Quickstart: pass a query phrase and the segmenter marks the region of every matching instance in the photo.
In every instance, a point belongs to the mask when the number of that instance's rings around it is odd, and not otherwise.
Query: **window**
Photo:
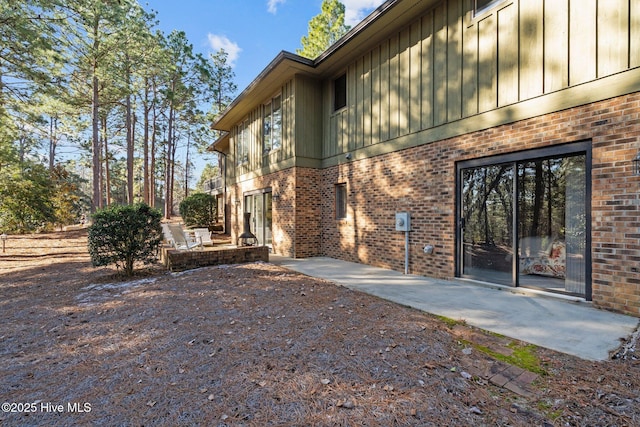
[[[268,103],[264,105],[263,122],[263,154],[267,154],[270,152],[281,148],[282,138],[282,121],[281,96],[277,96]]]
[[[248,162],[249,133],[248,121],[245,121],[237,127],[237,141],[236,145],[237,159],[237,164],[239,165]]]
[[[346,88],[347,82],[346,78],[346,74],[341,75],[341,76],[334,80],[334,111],[338,110],[345,107],[347,102]]]
[[[497,4],[506,1],[504,0],[474,0],[474,15],[476,15],[492,7]]]
[[[336,219],[347,219],[347,195],[346,186],[345,182],[340,184],[336,184],[335,189],[335,195],[336,215]]]

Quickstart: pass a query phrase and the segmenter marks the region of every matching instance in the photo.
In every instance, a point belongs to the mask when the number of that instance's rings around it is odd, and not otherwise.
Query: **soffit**
[[[220,136],[216,141],[207,148],[208,151],[216,151],[224,153],[228,153],[229,149],[230,136],[228,132],[226,132]]]

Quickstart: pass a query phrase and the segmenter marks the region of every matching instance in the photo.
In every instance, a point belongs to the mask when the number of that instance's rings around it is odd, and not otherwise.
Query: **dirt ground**
[[[32,236],[10,236],[0,262],[0,426],[102,425],[141,426],[549,426],[640,426],[640,361],[636,352],[637,336],[630,338],[610,361],[591,362],[480,331],[457,321],[443,319],[266,263],[213,267],[172,274],[156,267],[143,270],[132,280],[124,280],[112,269],[91,267],[84,230]],[[523,366],[535,381],[517,393],[489,379],[499,369]]]

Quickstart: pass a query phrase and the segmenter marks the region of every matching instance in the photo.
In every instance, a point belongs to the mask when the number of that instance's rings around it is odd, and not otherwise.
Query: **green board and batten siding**
[[[283,84],[279,92],[273,94],[273,98],[279,94],[281,98],[282,124],[282,133],[281,148],[266,154],[262,152],[262,123],[264,103],[252,110],[245,118],[249,124],[249,145],[248,162],[230,169],[235,171],[237,177],[261,175],[278,170],[289,160],[293,159],[297,150],[299,155],[306,155],[308,151],[313,151],[312,146],[319,147],[319,137],[315,136],[309,126],[313,127],[312,118],[319,114],[314,114],[314,105],[319,107],[311,100],[318,99],[319,94],[318,83],[305,81],[297,78],[288,81]],[[232,130],[230,141],[231,159],[235,165],[238,135],[238,126]],[[296,102],[296,94],[300,97],[302,102]],[[266,105],[272,98],[263,100]],[[300,118],[297,124],[295,118]],[[308,119],[300,119],[304,116]],[[306,126],[300,126],[301,122]],[[234,176],[230,173],[229,178]]]
[[[295,151],[291,150],[287,153],[289,157],[297,156],[302,158],[315,159],[320,159],[321,155],[321,136],[318,131],[320,129],[322,118],[321,94],[322,88],[321,83],[313,79],[301,76],[296,76],[293,81],[295,89],[295,96],[290,97],[290,102],[295,102],[296,106],[295,113],[289,120],[290,122],[295,120],[295,124],[291,123],[291,131],[294,132],[295,142]],[[293,150],[293,144],[289,145]]]
[[[333,80],[340,72],[320,82],[314,77],[297,75],[282,84],[282,148],[267,155],[262,154],[262,104],[246,116],[250,123],[249,162],[237,168],[237,176],[251,177],[297,165],[315,167],[329,166],[343,159],[344,153],[353,152],[359,157],[380,154],[502,124],[510,121],[547,113],[620,94],[620,90],[640,91],[638,77],[640,62],[640,0],[516,0],[506,1],[474,18],[467,0],[446,0],[414,19],[410,24],[391,34],[367,52],[360,54],[342,69],[347,79],[347,106],[333,112]],[[231,150],[234,155],[237,128],[231,132]]]
[[[332,81],[324,81],[323,99],[325,120],[322,145],[322,157],[327,158],[464,119],[580,85],[585,92],[593,90],[588,83],[640,66],[640,0],[517,0],[505,2],[474,18],[468,1],[449,0],[443,2],[408,26],[393,34],[363,56],[356,58],[346,69],[348,93],[346,108],[332,112]],[[550,97],[547,103],[536,103],[542,110],[529,113],[535,115],[567,107],[553,104],[562,97]],[[498,124],[476,119],[484,128]]]

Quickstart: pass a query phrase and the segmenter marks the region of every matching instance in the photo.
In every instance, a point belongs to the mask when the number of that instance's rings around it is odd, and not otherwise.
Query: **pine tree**
[[[54,35],[56,31],[55,21],[52,17],[53,6],[49,0],[15,0],[10,2],[0,2],[0,156],[4,157],[16,152],[15,144],[23,132],[19,130],[31,127],[34,119],[33,112],[28,110],[32,104],[31,99],[35,93],[43,93],[49,91],[54,84],[52,77],[56,75],[62,59],[54,44]]]
[[[312,59],[316,58],[337,41],[350,30],[350,26],[344,24],[345,15],[345,6],[338,0],[323,0],[321,7],[321,13],[312,18],[309,24],[308,36],[303,36],[301,40],[302,48],[295,51],[298,55]]]

